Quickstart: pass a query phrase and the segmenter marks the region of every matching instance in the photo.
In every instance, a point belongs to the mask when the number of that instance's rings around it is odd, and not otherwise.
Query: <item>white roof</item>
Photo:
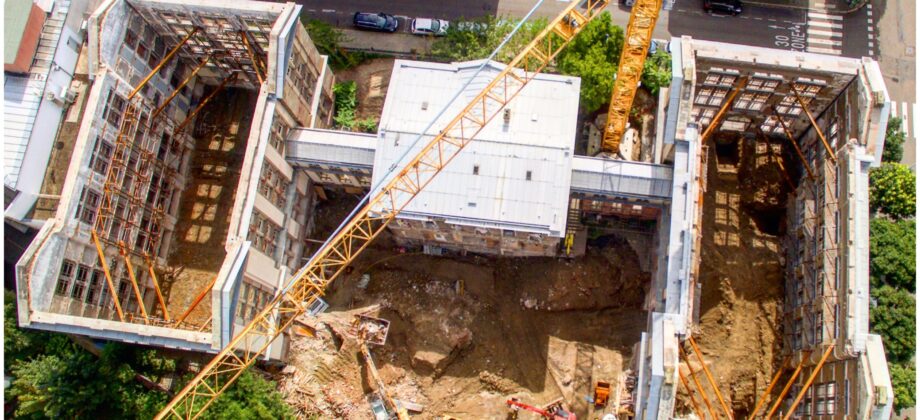
[[[571,175],[571,165],[576,133],[580,78],[540,74],[510,103],[511,119],[506,126],[502,116],[497,116],[401,214],[405,218],[441,217],[451,223],[544,233],[562,237],[564,233]],[[446,64],[396,60],[382,115],[375,158],[374,185],[378,183],[395,161],[405,152],[420,133],[473,74],[482,61]],[[489,83],[502,68],[502,64],[491,62],[433,127],[430,133],[438,132]],[[433,137],[429,134],[415,146],[419,149]],[[472,173],[478,165],[478,176]]]

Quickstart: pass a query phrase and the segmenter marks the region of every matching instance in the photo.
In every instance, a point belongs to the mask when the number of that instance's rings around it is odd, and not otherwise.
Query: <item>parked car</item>
[[[358,28],[362,29],[385,32],[395,32],[398,27],[398,21],[394,16],[383,13],[374,13],[358,12],[354,14],[353,21],[353,25]]]
[[[740,0],[704,0],[703,8],[708,13],[721,13],[735,16],[740,14],[742,11],[742,6]]]
[[[428,35],[441,36],[446,35],[447,29],[449,25],[449,22],[444,20],[438,19],[416,18],[412,20],[410,28],[411,33],[419,35]]]

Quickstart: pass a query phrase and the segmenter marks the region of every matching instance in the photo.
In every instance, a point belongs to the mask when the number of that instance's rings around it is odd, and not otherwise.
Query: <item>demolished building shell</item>
[[[91,84],[82,100],[83,114],[70,142],[74,144],[58,205],[16,266],[21,325],[106,339],[212,353],[226,344],[300,266],[311,225],[314,186],[363,190],[377,183],[480,62],[441,64],[397,60],[377,135],[331,131],[333,74],[299,22],[300,5],[256,2],[230,5],[215,1],[109,0],[89,16],[84,61]],[[581,217],[602,215],[655,221],[651,286],[648,298],[649,324],[638,345],[635,413],[645,419],[674,415],[679,342],[692,334],[699,317],[699,244],[702,191],[707,187],[700,134],[710,123],[739,77],[747,76],[749,85],[732,106],[720,129],[783,134],[782,123],[763,117],[768,106],[775,107],[819,176],[813,181],[802,172],[788,214],[784,352],[813,370],[823,349],[834,342],[836,350],[818,374],[820,384],[835,383],[841,415],[886,419],[891,409],[891,389],[880,338],[868,333],[868,168],[880,160],[889,104],[876,62],[738,46],[682,38],[672,42],[674,76],[652,162],[632,162],[573,155],[579,79],[547,75],[537,77],[511,105],[505,121],[499,119],[437,180],[390,229],[406,245],[516,256],[559,254],[562,236],[587,237]],[[797,88],[834,151],[835,161],[827,157],[821,140],[789,90]],[[460,178],[485,177],[480,192],[455,192]],[[207,107],[211,97],[240,117],[224,121]],[[283,338],[269,349],[268,359],[284,360],[287,341]],[[105,265],[101,264],[92,234],[99,234]],[[181,314],[197,297],[204,300],[195,312]],[[502,64],[486,63],[486,81]],[[531,214],[534,199],[546,210]],[[465,95],[474,95],[480,83],[472,83]],[[165,61],[146,84],[141,80]],[[159,287],[169,299],[159,301]],[[174,58],[163,60],[178,45]]]
[[[301,262],[310,199],[308,178],[291,167],[284,159],[284,139],[291,127],[325,127],[331,123],[334,77],[324,56],[319,54],[300,22],[300,5],[252,2],[231,5],[216,1],[104,1],[87,21],[86,71],[93,81],[82,106],[86,109],[74,142],[70,163],[57,208],[17,265],[17,289],[22,326],[198,351],[215,351],[228,341],[234,326],[245,325]],[[203,302],[194,313],[177,323],[181,310],[188,307],[200,289]],[[283,341],[270,351],[269,358],[281,358]],[[207,107],[214,96],[218,98],[218,111]],[[159,288],[172,290],[165,302]]]
[[[634,395],[638,417],[659,418],[674,413],[677,386],[679,341],[692,334],[699,319],[699,246],[702,190],[707,187],[706,164],[700,134],[724,105],[727,97],[738,81],[746,77],[746,87],[728,108],[721,129],[751,135],[758,131],[785,135],[786,128],[800,146],[814,177],[806,170],[800,172],[797,187],[787,206],[785,298],[783,308],[783,353],[804,367],[782,405],[788,408],[802,388],[810,385],[803,395],[805,403],[795,407],[795,415],[825,414],[838,418],[889,418],[892,409],[892,391],[880,337],[869,333],[868,208],[868,169],[879,164],[890,104],[877,62],[867,58],[861,60],[702,41],[687,37],[673,40],[673,76],[664,141],[674,155],[674,181],[666,256],[652,289],[664,292],[650,304],[651,317],[648,334],[643,335],[638,358],[639,382]],[[825,139],[834,155],[826,153]],[[809,113],[815,117],[817,128],[811,123]],[[803,110],[796,92],[808,108]],[[826,361],[819,360],[824,353],[830,353]],[[806,382],[813,375],[814,385]]]

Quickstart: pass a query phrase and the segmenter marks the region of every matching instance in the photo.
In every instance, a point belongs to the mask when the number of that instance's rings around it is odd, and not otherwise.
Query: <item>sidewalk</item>
[[[392,33],[386,33],[362,31],[346,28],[337,28],[346,36],[347,40],[340,45],[346,49],[414,57],[428,54],[430,46],[434,39],[430,37],[414,35],[400,32]]]
[[[837,14],[848,14],[856,11],[864,7],[868,0],[853,0],[852,5],[850,0],[757,0],[755,1],[741,0],[743,4],[748,4],[763,7],[785,8],[800,9],[812,11],[836,13]]]

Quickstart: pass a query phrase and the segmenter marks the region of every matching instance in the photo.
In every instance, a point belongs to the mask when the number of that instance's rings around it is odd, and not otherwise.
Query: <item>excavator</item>
[[[394,164],[391,170],[399,170],[386,184],[375,185],[350,215],[276,295],[187,385],[157,414],[156,419],[172,418],[185,419],[197,418],[252,365],[259,360],[275,339],[294,323],[299,316],[316,308],[329,285],[444,168],[538,74],[543,71],[580,31],[609,5],[610,0],[582,0],[570,3],[528,44],[446,125],[430,128],[425,132],[438,133],[413,156],[403,159],[404,165]],[[637,0],[633,6],[611,98],[611,103],[603,139],[603,150],[614,155],[618,153],[620,139],[627,125],[629,113],[639,82],[662,0]],[[374,363],[369,352],[361,349],[370,366]],[[535,6],[521,22],[533,16]],[[396,411],[400,419],[409,417]],[[423,141],[420,134],[415,141]],[[489,58],[494,58],[498,48]]]
[[[392,398],[386,389],[385,382],[381,379],[368,344],[384,345],[389,327],[389,321],[361,314],[355,317],[353,324],[353,333],[357,339],[361,353],[366,362],[377,389],[376,391],[386,407],[383,412],[374,414],[380,414],[377,418],[389,418],[392,412],[398,420],[409,420],[408,411],[401,402]]]

